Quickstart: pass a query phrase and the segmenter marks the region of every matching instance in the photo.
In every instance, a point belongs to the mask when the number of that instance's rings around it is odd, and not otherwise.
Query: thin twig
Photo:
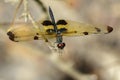
[[[14,24],[17,13],[20,7],[23,2],[23,0],[20,0],[20,1],[17,7],[16,8],[15,13],[14,11],[14,15],[11,25],[13,25]]]

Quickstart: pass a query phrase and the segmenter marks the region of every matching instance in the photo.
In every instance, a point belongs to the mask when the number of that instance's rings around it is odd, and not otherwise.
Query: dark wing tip
[[[111,26],[107,26],[108,33],[112,32],[113,30],[113,28]]]
[[[7,32],[8,37],[9,35],[9,39],[16,42],[14,39],[15,36],[14,35],[10,30],[9,32]]]
[[[13,35],[11,31],[7,32],[7,34],[8,36]]]

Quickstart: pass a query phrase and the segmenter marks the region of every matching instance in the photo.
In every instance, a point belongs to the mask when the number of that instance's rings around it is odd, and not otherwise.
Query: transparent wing
[[[60,19],[57,23],[58,23],[58,29],[62,29],[67,30],[62,33],[64,37],[65,36],[80,36],[92,34],[104,34],[109,33],[114,29],[112,27],[105,25],[93,25],[82,23],[77,22],[68,20],[64,20],[63,22],[63,19],[61,23]]]
[[[35,23],[38,24],[38,28],[36,28],[31,24],[33,23],[27,23],[21,24],[23,23],[19,24],[15,24],[8,29],[7,34],[8,35],[10,40],[17,42],[21,41],[36,40],[42,40],[40,39],[47,41],[47,39],[55,38],[55,34],[50,35],[52,34],[49,35],[46,31],[48,28],[46,28],[46,26],[41,25],[42,21],[37,22]],[[52,26],[51,27],[52,29]]]
[[[41,34],[43,34],[39,32],[39,30],[33,27],[32,24],[14,24],[12,27],[11,26],[9,30],[8,28],[7,34],[12,41],[17,41],[15,42],[19,41],[32,40],[42,39],[42,38]]]

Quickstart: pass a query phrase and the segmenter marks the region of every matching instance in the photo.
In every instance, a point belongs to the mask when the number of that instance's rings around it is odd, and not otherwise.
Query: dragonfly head
[[[65,43],[58,43],[57,46],[59,49],[64,49],[65,45]]]

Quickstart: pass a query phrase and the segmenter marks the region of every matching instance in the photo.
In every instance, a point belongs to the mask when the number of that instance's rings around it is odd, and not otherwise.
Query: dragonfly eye
[[[65,43],[60,43],[56,46],[60,49],[63,49],[65,47]]]

